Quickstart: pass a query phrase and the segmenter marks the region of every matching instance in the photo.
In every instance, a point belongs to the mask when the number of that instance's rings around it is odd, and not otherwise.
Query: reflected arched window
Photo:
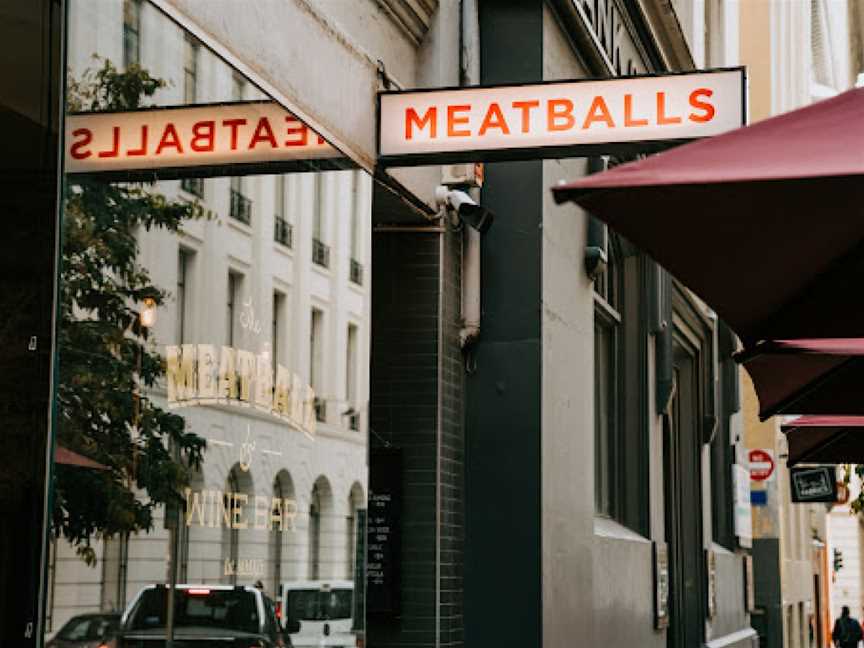
[[[229,473],[226,482],[222,503],[224,510],[219,512],[228,523],[223,528],[222,544],[223,548],[223,558],[222,573],[223,581],[232,584],[237,584],[237,570],[240,552],[240,543],[239,530],[233,525],[233,510],[236,504],[235,500],[238,492],[248,496],[255,493],[250,474],[242,470],[239,465],[235,465]]]
[[[313,489],[310,501],[309,514],[309,526],[308,530],[309,536],[308,542],[309,550],[309,580],[316,580],[320,578],[321,507],[321,495],[319,486],[317,482]]]
[[[283,469],[274,480],[271,504],[270,557],[272,584],[272,591],[275,595],[280,596],[282,585],[286,579],[285,566],[287,555],[287,545],[293,523],[293,506],[294,490],[291,476]]]

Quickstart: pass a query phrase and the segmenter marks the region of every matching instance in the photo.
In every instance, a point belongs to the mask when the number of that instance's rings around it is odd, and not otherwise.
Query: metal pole
[[[166,648],[173,648],[174,642],[175,591],[177,582],[177,562],[179,551],[179,526],[181,522],[181,507],[176,505],[172,507],[166,506],[166,514],[175,518],[169,522],[169,585],[166,600],[167,607],[166,616],[166,639],[165,644]],[[172,458],[179,463],[179,446],[172,441]]]

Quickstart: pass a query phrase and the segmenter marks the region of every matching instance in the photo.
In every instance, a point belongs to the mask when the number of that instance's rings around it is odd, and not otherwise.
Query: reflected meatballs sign
[[[342,158],[341,154],[319,135],[274,101],[252,101],[221,104],[155,108],[132,111],[72,114],[66,117],[65,132],[65,168],[68,173],[97,173],[153,169],[163,177],[172,169],[183,169],[185,177],[193,167],[212,167],[287,162],[320,162]]]

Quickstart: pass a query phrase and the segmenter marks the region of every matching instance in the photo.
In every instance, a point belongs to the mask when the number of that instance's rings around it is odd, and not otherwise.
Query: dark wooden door
[[[702,531],[702,484],[699,385],[695,354],[676,342],[674,352],[676,390],[664,430],[664,458],[666,535],[669,552],[670,594],[670,620],[667,644],[669,648],[695,648],[703,645],[705,617],[704,555]]]

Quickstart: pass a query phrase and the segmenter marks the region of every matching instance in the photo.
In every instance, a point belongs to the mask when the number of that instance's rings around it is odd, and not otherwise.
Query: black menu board
[[[792,493],[792,502],[824,502],[831,503],[837,501],[837,493],[836,470],[833,466],[822,466],[810,468],[803,468],[795,467],[790,470]]]
[[[367,527],[367,581],[366,604],[368,614],[379,614],[398,615],[400,600],[400,529],[402,466],[400,450],[391,448],[381,449],[370,449],[369,493]]]

